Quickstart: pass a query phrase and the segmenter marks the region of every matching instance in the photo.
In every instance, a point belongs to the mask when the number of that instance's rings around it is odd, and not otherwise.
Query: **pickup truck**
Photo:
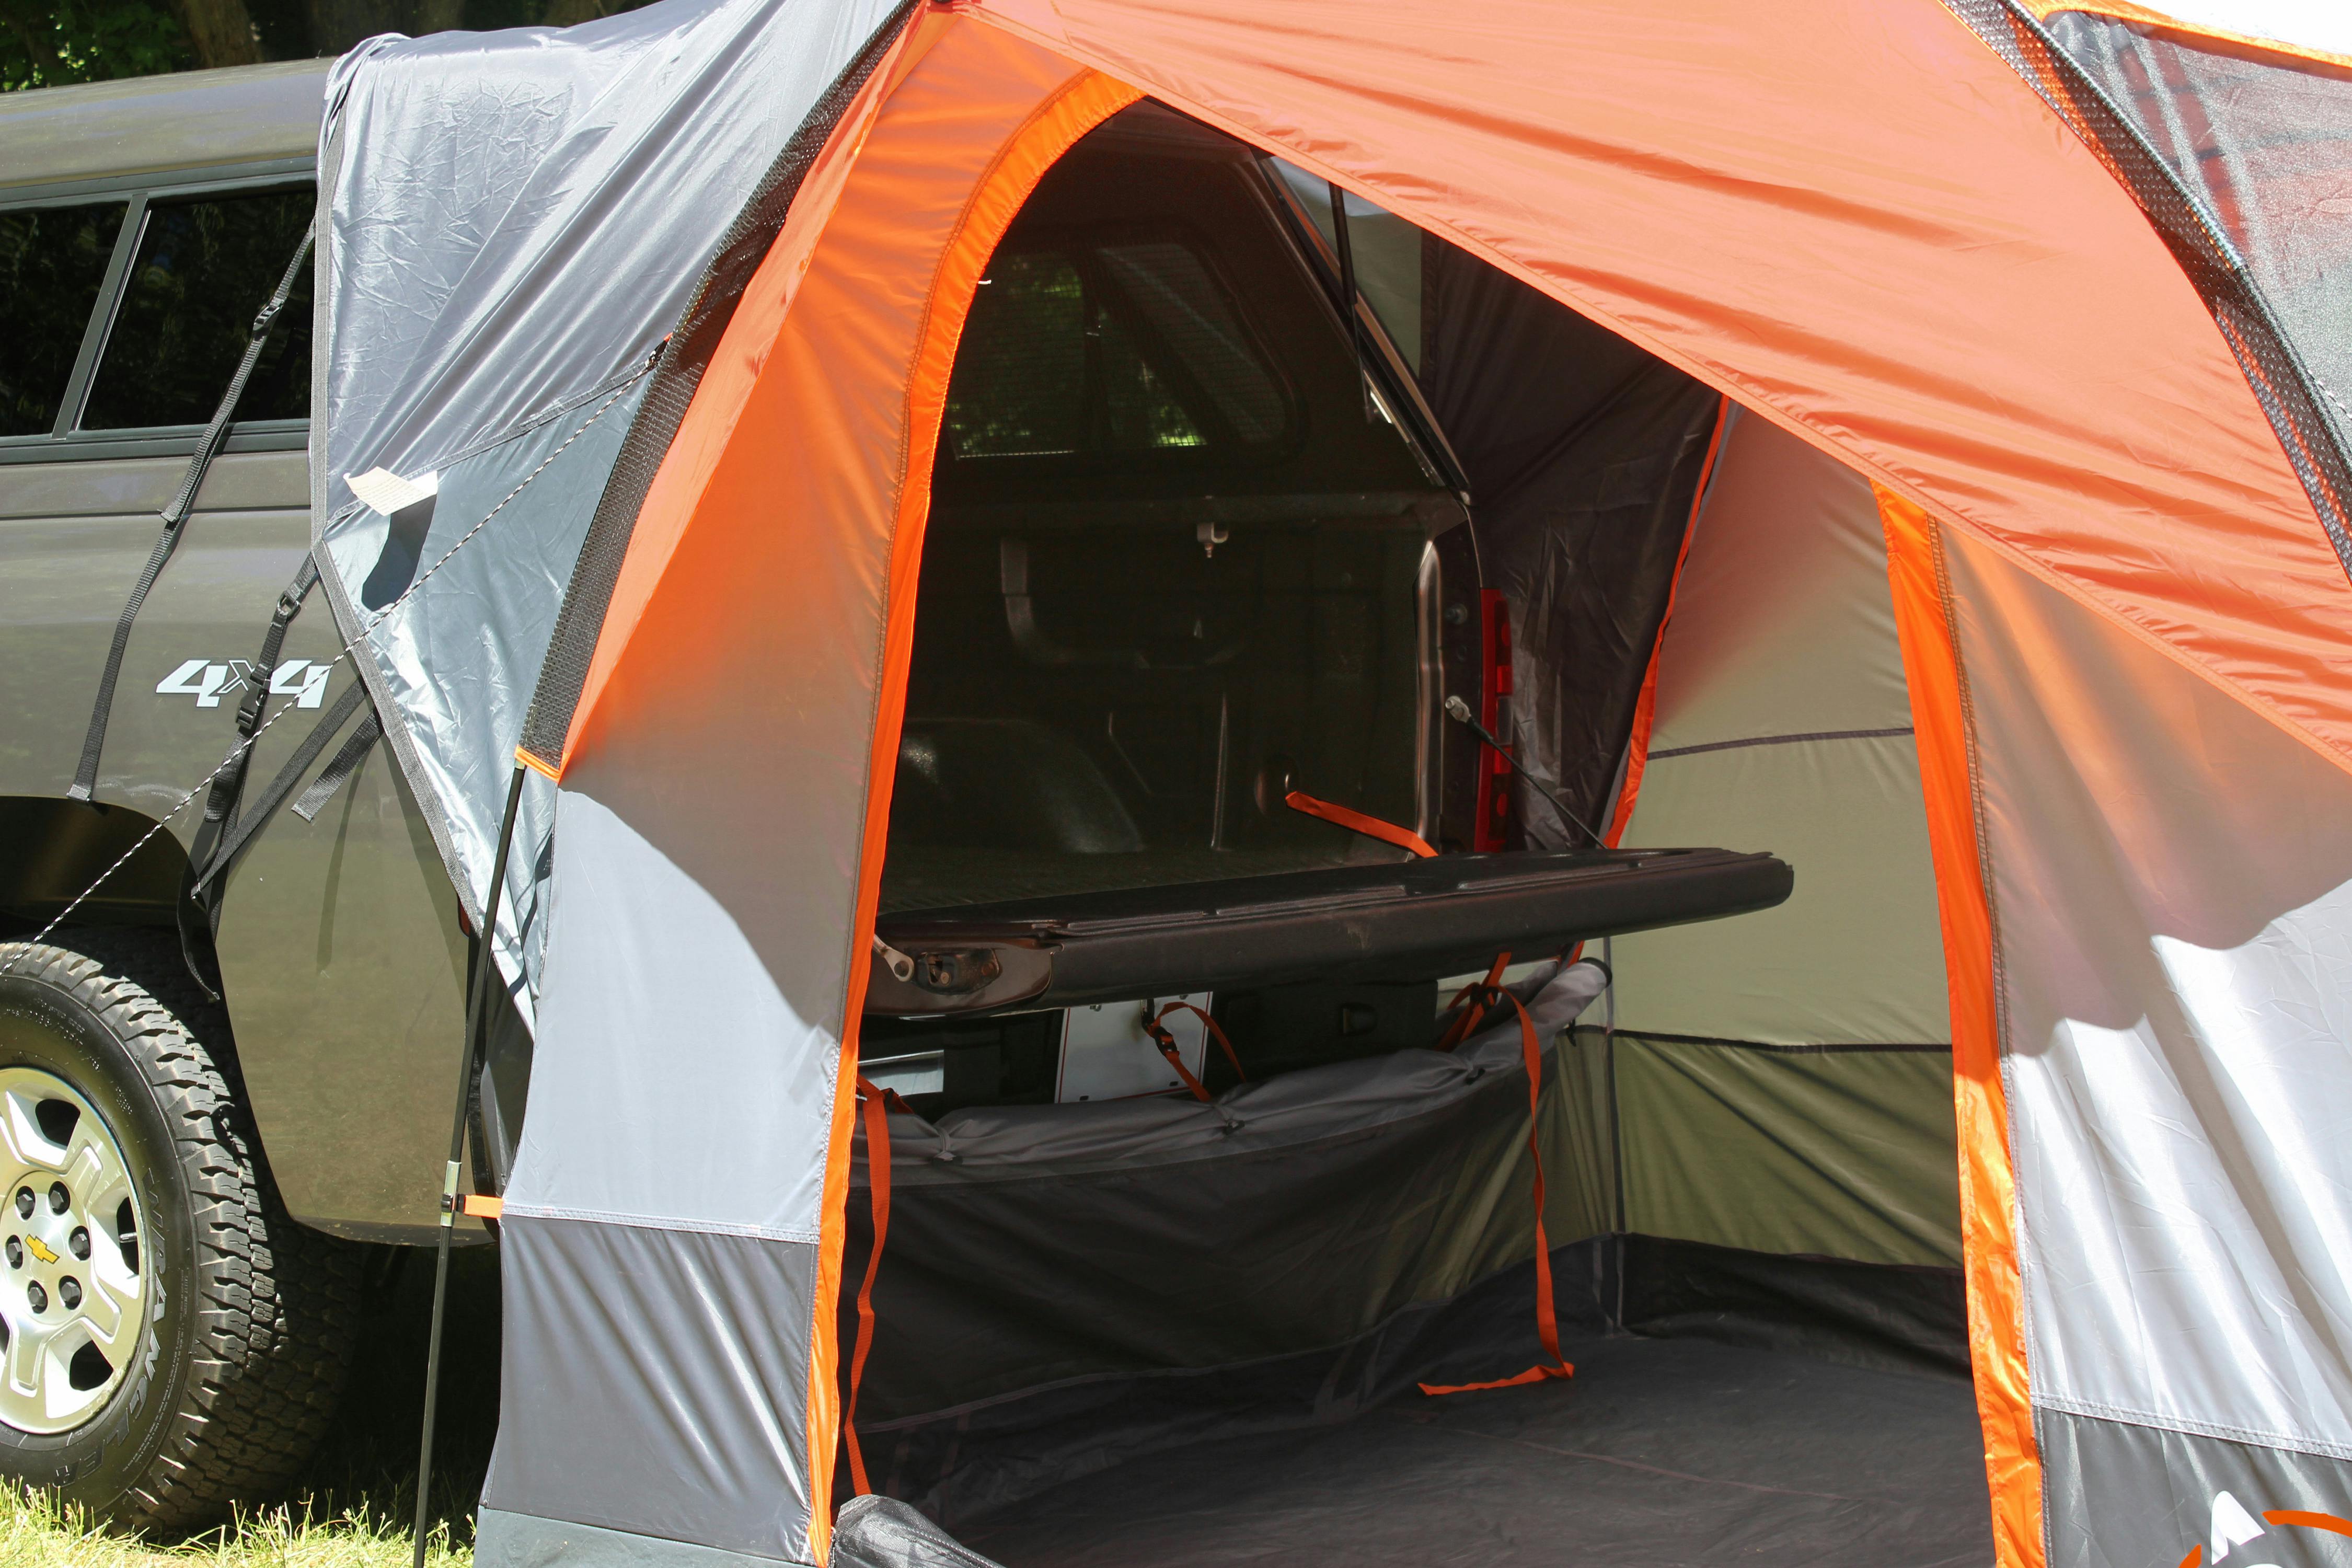
[[[204,781],[231,748],[240,702],[271,689],[295,715],[333,702],[352,678],[320,595],[294,620],[273,668],[256,668],[263,632],[309,542],[307,287],[289,302],[172,557],[131,626],[88,803],[71,795],[113,629],[249,332],[309,222],[325,61],[44,89],[0,98],[0,286],[8,330],[0,354],[0,652],[9,671],[0,733],[0,1160],[8,1165],[0,1280],[0,1473],[53,1487],[150,1532],[195,1525],[284,1481],[307,1459],[335,1404],[370,1263],[435,1234],[468,940],[446,874],[401,774],[380,746],[312,816],[284,810],[238,862],[215,931],[180,931],[190,852],[205,812]],[[260,735],[249,776],[271,778],[308,728],[292,721]]]

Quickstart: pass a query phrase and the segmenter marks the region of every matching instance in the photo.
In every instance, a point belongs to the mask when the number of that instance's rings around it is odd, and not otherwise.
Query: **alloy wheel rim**
[[[0,1167],[11,1176],[0,1196],[0,1423],[25,1433],[56,1436],[94,1420],[115,1394],[132,1362],[150,1297],[144,1216],[120,1145],[96,1109],[65,1079],[37,1068],[0,1068]]]

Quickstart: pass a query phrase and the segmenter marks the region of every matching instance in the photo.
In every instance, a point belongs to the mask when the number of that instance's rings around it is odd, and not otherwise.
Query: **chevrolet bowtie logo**
[[[37,1259],[44,1263],[55,1263],[58,1259],[58,1256],[37,1237],[27,1236],[26,1246]]]

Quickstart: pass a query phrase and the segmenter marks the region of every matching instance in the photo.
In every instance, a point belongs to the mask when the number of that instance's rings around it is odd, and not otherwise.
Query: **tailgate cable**
[[[1568,808],[1552,788],[1521,763],[1505,744],[1477,720],[1465,700],[1458,695],[1446,697],[1444,707],[1447,715],[1469,728],[1478,738],[1504,759],[1510,766],[1559,812],[1565,820],[1583,834],[1596,848],[1610,848],[1604,838]]]

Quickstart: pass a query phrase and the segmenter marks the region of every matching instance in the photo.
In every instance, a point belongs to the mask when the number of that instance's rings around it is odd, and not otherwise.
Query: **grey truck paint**
[[[157,819],[168,832],[101,887],[76,918],[166,923],[203,801],[173,811],[230,749],[236,710],[276,598],[294,573],[309,532],[309,487],[302,421],[242,424],[210,472],[182,544],[148,600],[127,650],[92,809],[65,800],[115,619],[156,535],[159,510],[179,484],[197,432],[194,426],[80,434],[68,416],[52,434],[0,439],[0,901],[18,935],[50,919]],[[465,938],[446,872],[399,771],[381,746],[312,822],[282,808],[232,876],[216,952],[243,1074],[271,1169],[292,1213],[318,1227],[366,1240],[425,1240],[433,1234],[460,1037]],[[0,209],[108,197],[127,201],[134,231],[147,195],[270,187],[310,179],[327,61],[26,92],[0,99]],[[334,661],[341,644],[323,595],[314,595],[289,637],[278,668]],[[288,712],[259,739],[247,795],[270,777],[324,711],[287,697]],[[133,233],[120,243],[68,400],[84,387],[106,336]],[[341,661],[320,695],[329,705],[353,676]]]

